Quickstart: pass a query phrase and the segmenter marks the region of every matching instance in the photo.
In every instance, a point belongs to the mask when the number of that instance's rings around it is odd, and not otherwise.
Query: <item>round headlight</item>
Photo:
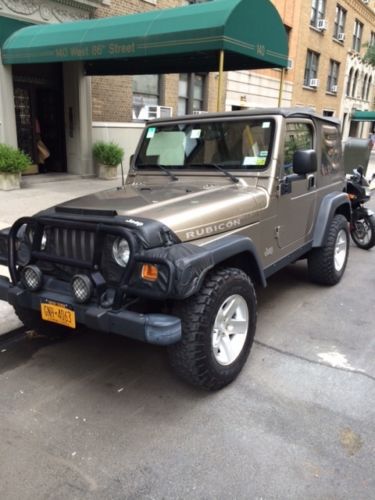
[[[43,280],[43,275],[41,270],[37,266],[33,265],[29,265],[24,267],[21,274],[21,280],[24,286],[30,290],[35,291],[39,290],[42,286]]]
[[[88,302],[92,296],[93,290],[93,285],[89,277],[85,275],[76,275],[72,278],[71,285],[74,297],[77,302],[82,304]]]
[[[112,249],[112,254],[115,261],[119,266],[124,267],[128,264],[130,256],[130,248],[128,243],[126,239],[122,238],[118,238],[114,241]]]

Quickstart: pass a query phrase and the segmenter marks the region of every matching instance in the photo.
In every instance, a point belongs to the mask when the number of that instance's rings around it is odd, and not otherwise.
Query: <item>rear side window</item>
[[[309,123],[290,122],[286,124],[286,131],[284,149],[284,170],[287,175],[293,173],[292,165],[293,163],[293,155],[298,150],[307,150],[313,148],[313,128]]]
[[[336,172],[340,170],[341,160],[341,138],[339,130],[335,126],[324,125],[322,128],[322,148],[321,171],[322,175],[329,175]]]

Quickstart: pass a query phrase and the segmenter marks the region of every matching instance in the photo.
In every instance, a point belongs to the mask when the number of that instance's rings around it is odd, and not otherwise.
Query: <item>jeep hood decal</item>
[[[220,185],[203,188],[192,184],[180,183],[172,183],[165,186],[152,186],[148,187],[131,185],[127,185],[125,190],[112,189],[75,199],[56,207],[56,211],[78,211],[83,215],[92,213],[113,213],[131,220],[135,230],[137,226],[137,220],[147,219],[155,220],[170,228],[182,241],[189,241],[241,227],[258,221],[260,211],[266,208],[268,200],[266,191],[260,188],[234,185]]]

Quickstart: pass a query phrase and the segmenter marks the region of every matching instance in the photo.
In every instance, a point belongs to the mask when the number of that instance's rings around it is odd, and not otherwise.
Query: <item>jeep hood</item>
[[[267,192],[262,188],[238,185],[209,185],[204,187],[183,183],[171,183],[166,186],[145,186],[127,185],[124,190],[120,189],[111,189],[75,199],[59,205],[58,210],[62,210],[67,213],[79,210],[82,215],[94,211],[99,214],[111,212],[120,216],[125,216],[137,226],[137,219],[157,220],[169,228],[183,241],[192,240],[242,227],[257,222],[261,211],[267,207],[268,199]]]

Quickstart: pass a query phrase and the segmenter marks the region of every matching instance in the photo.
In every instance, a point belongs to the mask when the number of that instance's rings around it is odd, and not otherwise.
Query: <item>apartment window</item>
[[[311,81],[312,79],[316,79],[318,74],[319,54],[313,51],[309,50],[308,49],[307,54],[306,63],[304,77],[304,85],[307,86],[311,86]]]
[[[337,4],[336,8],[336,12],[334,24],[334,31],[333,36],[335,39],[339,39],[339,34],[344,34],[345,32],[345,28],[347,11],[342,7],[338,4]]]
[[[369,101],[370,95],[370,91],[372,87],[372,77],[369,77],[367,87],[365,98],[366,101]]]
[[[134,75],[133,80],[133,119],[138,120],[143,120],[147,118],[146,113],[146,106],[153,105],[158,105],[160,92],[160,79],[159,75]]]
[[[353,68],[351,68],[349,72],[347,83],[346,90],[346,96],[350,96],[352,82],[353,76]]]
[[[363,32],[363,25],[360,21],[356,20],[354,24],[353,36],[352,49],[356,51],[356,52],[360,52],[362,36]]]
[[[312,0],[311,14],[310,21],[310,25],[316,27],[320,19],[324,19],[326,6],[326,0]]]
[[[336,61],[330,59],[329,72],[327,80],[327,92],[337,92],[338,77],[339,73],[339,68],[340,64]]]
[[[365,75],[364,78],[362,88],[361,96],[363,100],[365,99],[367,91],[368,75]]]
[[[375,32],[373,31],[372,30],[370,37],[369,46],[374,47],[375,47]]]
[[[204,108],[204,94],[206,79],[206,74],[196,74],[192,73],[190,74],[184,73],[186,74],[180,74],[179,85],[178,111],[178,115],[182,115],[191,113],[195,111],[202,111]]]
[[[357,95],[357,87],[359,72],[357,69],[354,74],[353,84],[351,96],[354,97],[358,96]]]

